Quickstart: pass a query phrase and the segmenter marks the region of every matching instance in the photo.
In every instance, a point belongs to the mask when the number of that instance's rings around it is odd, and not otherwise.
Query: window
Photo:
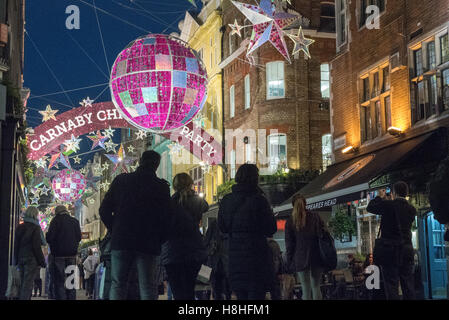
[[[194,189],[197,194],[202,193],[204,193],[204,177],[202,168],[199,166],[191,170],[190,171],[190,176],[192,177],[193,181]]]
[[[250,107],[250,76],[251,75],[247,74],[244,79],[245,100],[245,109],[249,109]]]
[[[368,101],[370,98],[370,88],[369,77],[367,77],[363,79],[363,102]]]
[[[329,64],[327,63],[323,64],[321,64],[321,94],[322,98],[330,98],[330,79]]]
[[[325,171],[328,166],[332,164],[332,136],[331,134],[327,134],[322,136],[322,151],[323,167],[323,171]]]
[[[362,143],[364,142],[372,139],[371,132],[372,134],[371,117],[370,106],[361,106],[361,137]]]
[[[441,58],[441,63],[444,63],[449,61],[449,38],[448,34],[443,35],[445,36],[440,37]]]
[[[330,3],[322,3],[321,6],[320,26],[320,30],[326,32],[335,32],[335,8],[334,4]]]
[[[377,72],[373,74],[373,86],[372,91],[371,98],[375,98],[376,97],[380,94],[379,89],[379,73]]]
[[[427,44],[427,49],[428,67],[430,70],[435,68],[436,66],[436,59],[435,46],[435,42],[431,42]]]
[[[374,105],[375,109],[374,110],[374,118],[373,135],[372,133],[373,138],[379,137],[382,135],[383,131],[383,124],[381,118],[381,104],[380,100],[377,100]]]
[[[430,77],[428,81],[429,91],[430,114],[431,115],[437,114],[438,110],[438,94],[437,79],[436,75],[434,75]]]
[[[386,67],[382,69],[383,79],[383,88],[382,92],[386,92],[386,91],[390,90],[390,76],[389,67]]]
[[[424,81],[420,81],[417,85],[417,89],[416,91],[417,95],[416,99],[417,103],[416,110],[415,118],[415,122],[419,121],[425,118],[426,102],[425,83]]]
[[[417,76],[422,75],[423,71],[422,58],[422,49],[419,49],[414,51],[414,60],[415,76]]]
[[[443,111],[448,110],[449,110],[449,69],[446,69],[442,71],[442,79],[443,97]]]
[[[233,148],[233,150],[231,150],[230,158],[231,157],[230,161],[231,171],[231,179],[233,179],[235,178],[236,170],[236,152]]]
[[[287,159],[287,143],[285,134],[276,134],[268,136],[268,153],[270,170],[273,172],[277,171],[279,168],[287,165],[286,161]]]
[[[284,98],[285,96],[284,70],[284,61],[276,61],[274,62],[270,62],[266,64],[267,89],[267,99],[271,99]]]
[[[230,88],[230,118],[233,118],[235,115],[235,87],[233,84]]]
[[[384,100],[385,116],[385,134],[386,130],[392,126],[391,107],[391,100],[390,96],[386,96]]]
[[[338,0],[337,3],[337,14],[336,18],[337,28],[337,45],[339,46],[345,43],[346,41],[346,0]]]

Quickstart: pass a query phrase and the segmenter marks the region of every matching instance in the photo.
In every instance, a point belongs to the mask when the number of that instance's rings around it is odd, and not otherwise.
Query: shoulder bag
[[[318,225],[318,244],[320,256],[324,267],[326,272],[333,270],[337,267],[337,252],[335,246],[334,239],[331,235],[329,231],[321,227],[321,225]],[[319,224],[319,220],[315,223]]]

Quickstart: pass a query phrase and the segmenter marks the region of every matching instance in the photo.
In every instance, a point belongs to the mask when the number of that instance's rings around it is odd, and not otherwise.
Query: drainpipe
[[[226,157],[225,136],[225,129],[224,100],[225,96],[224,92],[224,71],[222,68],[221,72],[222,98],[221,104],[222,120],[222,166],[221,166],[223,170],[223,183],[226,182],[227,178],[227,167],[225,161]],[[224,54],[224,36],[226,28],[224,25],[220,28],[221,36],[221,57],[223,60]]]

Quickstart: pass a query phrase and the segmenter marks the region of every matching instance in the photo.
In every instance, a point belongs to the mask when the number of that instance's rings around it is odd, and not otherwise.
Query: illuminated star
[[[132,157],[126,158],[126,155],[123,146],[124,145],[120,145],[119,151],[115,154],[105,154],[105,155],[114,165],[113,172],[115,172],[119,166],[126,172],[128,171],[126,167],[126,165],[130,165],[134,160]]]
[[[53,110],[50,105],[47,105],[46,110],[44,111],[39,111],[39,112],[43,117],[42,123],[43,122],[47,121],[51,119],[56,120],[55,114],[60,110]]]
[[[230,35],[237,34],[240,38],[241,36],[241,31],[243,28],[243,26],[240,26],[235,18],[235,22],[232,24],[227,24],[231,27],[231,31],[232,30],[230,34],[232,34]]]
[[[51,157],[48,168],[49,169],[53,168],[51,167],[59,168],[58,163],[62,163],[65,167],[70,169],[71,168],[70,163],[68,158],[62,151],[63,148],[61,146],[61,151],[59,152],[54,153]]]
[[[44,186],[40,191],[41,195],[46,194],[44,195],[48,195],[48,193],[51,189],[52,188],[48,188],[45,184]]]
[[[75,164],[80,164],[81,160],[82,159],[78,156],[75,156],[77,157],[73,158]]]
[[[98,130],[96,134],[91,136],[88,136],[89,139],[93,141],[93,146],[92,144],[91,150],[95,149],[98,145],[99,146],[104,149],[105,148],[105,144],[104,144],[107,139],[109,139],[109,137],[107,136],[102,136],[99,130]]]
[[[260,5],[258,6],[232,1],[232,2],[246,17],[253,25],[253,31],[247,51],[247,55],[249,55],[258,48],[268,41],[281,53],[288,62],[291,62],[282,30],[300,18],[301,16],[283,12],[276,13],[272,0],[261,0]]]
[[[138,168],[139,164],[138,160],[134,166],[130,166],[130,168],[133,172],[134,171]]]
[[[82,168],[80,171],[81,174],[85,175],[87,173],[87,169],[86,168]]]
[[[310,52],[308,47],[316,41],[312,39],[305,38],[303,32],[302,28],[301,26],[298,30],[298,34],[297,35],[293,35],[287,34],[289,37],[294,43],[293,55],[294,55],[300,51],[303,51],[305,55],[309,58],[311,58]]]
[[[110,183],[106,181],[107,182],[102,183],[100,187],[101,189],[102,187],[103,191],[107,191],[109,189]]]
[[[140,130],[136,132],[136,136],[138,140],[139,139],[143,140],[147,135],[147,133],[145,131],[141,130]]]
[[[76,152],[80,149],[79,144],[82,140],[83,139],[77,139],[72,133],[71,138],[72,139],[67,140],[63,143],[67,148],[65,152],[73,151]]]
[[[102,171],[105,171],[109,169],[109,164],[108,163],[104,163],[102,167]]]
[[[82,102],[80,102],[80,106],[81,105],[85,107],[92,107],[92,102],[93,104],[94,100],[91,100],[88,96],[85,100],[84,98]]]
[[[47,162],[46,161],[47,157],[43,157],[36,161],[35,162],[37,168],[44,168],[45,170]]]
[[[36,197],[35,196],[32,200],[31,204],[35,204],[38,205],[39,203],[40,198]]]
[[[116,148],[118,145],[114,143],[111,140],[104,143],[106,152],[111,152],[111,151],[115,153],[116,152]]]
[[[104,130],[103,135],[109,138],[112,138],[114,134],[114,131],[116,131],[109,126],[109,128]]]
[[[129,146],[128,147],[128,151],[129,153],[133,153],[135,148],[131,145]]]

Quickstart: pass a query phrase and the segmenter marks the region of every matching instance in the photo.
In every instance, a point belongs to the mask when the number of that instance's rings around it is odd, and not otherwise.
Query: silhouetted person
[[[110,300],[125,300],[127,296],[128,279],[133,266],[137,267],[140,296],[141,300],[156,300],[158,296],[157,269],[157,258],[160,254],[162,245],[166,240],[171,211],[170,212],[171,203],[169,186],[168,182],[156,176],[156,171],[160,163],[161,156],[153,151],[145,151],[142,155],[138,169],[132,173],[121,174],[114,179],[109,190],[106,194],[99,210],[101,218],[107,228],[111,233],[111,277]]]
[[[237,171],[235,179],[237,184],[232,187],[232,193],[226,195],[220,203],[218,215],[218,224],[221,231],[229,235],[229,273],[231,288],[236,294],[238,300],[263,300],[267,291],[271,289],[273,271],[271,267],[271,256],[267,241],[277,230],[276,222],[269,203],[258,185],[259,174],[257,166],[250,164],[243,164]]]
[[[194,290],[197,277],[202,264],[206,262],[207,254],[200,229],[200,224],[203,213],[207,211],[209,206],[204,199],[195,194],[193,187],[193,180],[187,173],[180,173],[175,176],[173,182],[175,193],[172,198],[173,202],[173,219],[171,225],[169,240],[163,245],[161,259],[167,273],[168,280],[175,300],[195,300],[195,294]]]
[[[46,237],[48,243],[50,247],[50,254],[49,258],[51,282],[56,300],[76,300],[76,294],[75,286],[72,288],[66,288],[65,282],[66,278],[66,270],[68,266],[73,267],[72,274],[77,266],[76,259],[79,243],[81,240],[81,232],[78,220],[73,217],[64,205],[60,205],[55,208],[55,215],[50,224]]]
[[[388,199],[384,190],[380,190],[380,195],[370,201],[367,207],[368,212],[382,216],[380,226],[380,241],[383,243],[381,247],[374,248],[374,263],[380,266],[383,275],[385,295],[387,300],[395,300],[399,299],[399,282],[400,282],[404,300],[411,300],[415,299],[414,279],[414,253],[413,249],[411,228],[416,216],[416,210],[405,198],[408,194],[408,185],[401,181],[394,184],[392,195],[392,200]]]
[[[24,222],[17,227],[15,238],[15,260],[19,268],[21,277],[21,284],[19,296],[19,300],[30,300],[34,285],[34,280],[39,277],[40,267],[46,268],[45,259],[41,247],[43,243],[41,236],[42,231],[37,220],[38,215],[38,211],[37,207],[29,206],[26,211],[23,218]]]

